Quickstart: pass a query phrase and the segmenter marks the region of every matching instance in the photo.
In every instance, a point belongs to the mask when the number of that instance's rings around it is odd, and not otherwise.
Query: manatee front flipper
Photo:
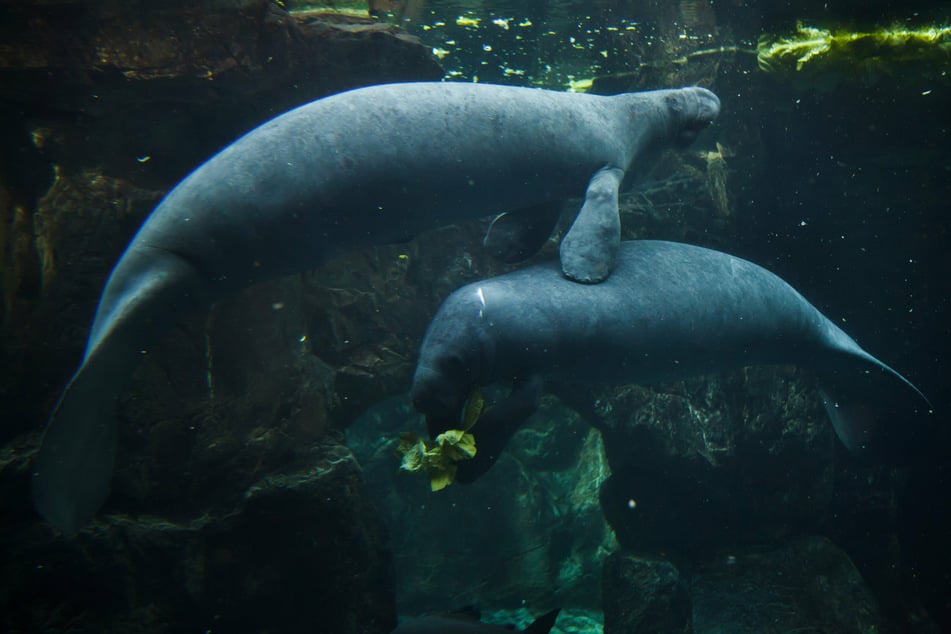
[[[563,273],[570,279],[584,283],[597,283],[607,278],[613,269],[620,242],[620,223],[618,203],[619,189],[625,173],[619,168],[606,167],[596,172],[589,183],[582,208],[560,246],[560,256]]]
[[[483,475],[493,466],[513,435],[521,426],[538,408],[543,386],[542,378],[533,376],[516,384],[509,396],[494,405],[481,416],[471,431],[476,437],[476,455],[470,460],[461,461],[457,464],[456,481],[462,483],[471,483]]]
[[[483,242],[485,247],[493,257],[507,263],[520,262],[535,254],[544,244],[551,235],[561,213],[562,201],[550,201],[512,212],[505,212],[496,216],[490,225]]]

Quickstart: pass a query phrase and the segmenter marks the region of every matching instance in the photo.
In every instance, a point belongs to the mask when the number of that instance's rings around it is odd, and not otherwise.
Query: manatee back
[[[208,278],[266,276],[310,268],[324,261],[341,243],[349,248],[408,239],[422,230],[469,218],[584,194],[587,181],[597,169],[625,159],[625,120],[610,98],[517,87],[440,83],[374,85],[335,95],[296,108],[256,128],[207,161],[175,188],[150,218],[139,236],[145,243],[182,254],[207,273]]]
[[[619,383],[632,382],[649,383],[750,364],[807,362],[823,354],[826,319],[806,300],[782,279],[745,260],[701,247],[662,241],[633,241],[622,243],[613,275],[598,285],[582,285],[564,279],[555,265],[548,264],[516,272],[459,291],[468,301],[481,287],[485,302],[484,313],[496,345],[495,364],[499,370],[521,366],[545,368],[551,378]]]

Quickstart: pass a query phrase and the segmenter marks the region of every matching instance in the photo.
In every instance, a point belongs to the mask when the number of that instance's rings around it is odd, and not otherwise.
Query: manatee
[[[640,240],[622,243],[613,275],[598,285],[577,285],[562,277],[556,263],[549,262],[464,286],[450,295],[437,311],[422,341],[411,390],[414,407],[425,415],[431,436],[457,426],[465,400],[477,387],[495,384],[511,385],[511,393],[484,412],[473,428],[477,447],[475,459],[458,464],[457,480],[470,482],[490,468],[517,427],[535,411],[546,383],[576,383],[592,385],[651,384],[755,364],[793,364],[810,368],[816,375],[822,400],[839,438],[850,451],[888,460],[911,448],[928,434],[931,406],[922,393],[905,378],[867,352],[781,278],[748,261],[714,250],[675,242]]]
[[[597,282],[609,275],[619,238],[617,191],[622,182],[647,169],[658,151],[689,142],[717,116],[720,102],[712,92],[698,87],[617,95],[609,97],[524,88],[462,83],[412,83],[373,86],[339,94],[298,107],[256,128],[201,165],[168,193],[145,221],[113,269],[100,298],[81,365],[67,385],[48,422],[42,444],[32,466],[33,505],[52,525],[71,534],[88,522],[107,497],[115,455],[115,402],[142,351],[150,349],[178,318],[259,281],[315,268],[349,249],[405,241],[432,228],[486,215],[498,214],[485,239],[490,252],[511,261],[530,254],[548,238],[565,198],[584,197],[582,208],[560,247],[566,276],[581,282]]]

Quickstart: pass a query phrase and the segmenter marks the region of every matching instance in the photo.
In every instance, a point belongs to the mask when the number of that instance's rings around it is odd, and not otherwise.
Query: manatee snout
[[[435,369],[429,366],[420,364],[415,372],[410,393],[414,408],[425,416],[428,430],[433,437],[457,425],[465,399],[465,395],[460,393],[459,388],[447,377],[446,373]]]
[[[681,128],[678,138],[678,142],[684,145],[688,145],[717,118],[720,112],[720,99],[711,91],[701,87],[690,87],[683,89],[677,93],[677,101],[667,101],[672,110],[678,113],[681,118]]]

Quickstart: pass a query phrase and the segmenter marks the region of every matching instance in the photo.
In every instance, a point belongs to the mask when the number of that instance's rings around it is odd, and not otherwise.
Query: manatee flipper
[[[584,283],[597,283],[607,278],[614,267],[616,255],[620,245],[620,223],[618,203],[619,189],[624,176],[623,169],[606,167],[595,173],[588,185],[584,202],[579,213],[560,246],[560,256],[563,273],[570,279]]]
[[[489,227],[483,242],[484,246],[493,257],[507,263],[514,263],[524,260],[533,255],[542,247],[552,233],[561,213],[562,200],[545,202],[534,206],[512,212],[504,212],[495,217]]]
[[[544,381],[536,374],[517,383],[509,396],[495,404],[482,415],[471,431],[476,436],[477,453],[472,459],[459,462],[457,466],[456,481],[462,483],[471,483],[483,475],[493,466],[512,437],[521,426],[538,408]]]
[[[818,372],[819,392],[825,409],[840,440],[853,453],[861,457],[888,464],[902,464],[927,450],[935,433],[932,406],[920,390],[892,368],[862,351],[867,357],[849,357]]]

